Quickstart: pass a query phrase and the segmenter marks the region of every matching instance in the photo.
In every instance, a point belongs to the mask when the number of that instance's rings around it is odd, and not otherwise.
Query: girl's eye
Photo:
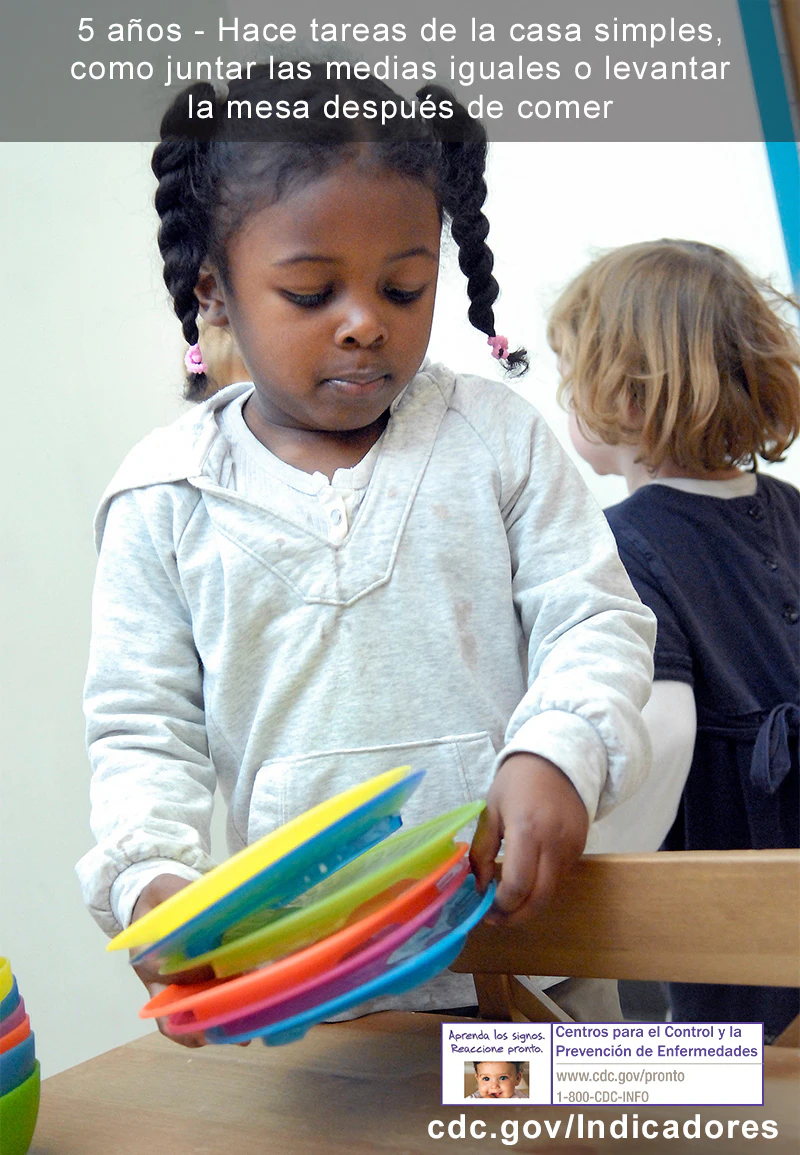
[[[397,305],[409,305],[420,299],[424,291],[424,287],[416,290],[404,290],[397,288],[385,288],[384,294],[388,300]]]
[[[319,292],[310,294],[295,293],[285,290],[283,294],[290,302],[302,308],[312,309],[321,306],[327,302],[331,295],[333,290],[329,287]]]

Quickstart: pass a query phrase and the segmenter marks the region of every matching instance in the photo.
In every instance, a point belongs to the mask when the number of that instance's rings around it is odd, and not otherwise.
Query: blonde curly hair
[[[610,445],[627,444],[639,446],[639,460],[654,472],[668,459],[687,471],[706,473],[754,463],[757,455],[770,462],[780,461],[800,431],[800,344],[790,324],[775,311],[780,302],[799,305],[749,274],[733,256],[711,245],[666,239],[620,247],[592,262],[562,293],[549,316],[548,341],[559,356],[562,376],[558,399],[573,408],[581,431]]]

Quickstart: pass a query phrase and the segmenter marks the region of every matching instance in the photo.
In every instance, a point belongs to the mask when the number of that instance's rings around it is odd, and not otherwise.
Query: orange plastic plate
[[[150,1000],[139,1012],[142,1019],[190,1011],[199,1023],[232,1012],[246,1013],[251,1006],[278,991],[287,990],[329,970],[391,928],[408,921],[430,904],[442,891],[453,885],[459,885],[468,872],[467,843],[458,843],[453,854],[426,877],[410,885],[404,879],[402,892],[386,903],[386,891],[355,911],[349,925],[327,938],[258,970],[227,980],[218,980],[190,986],[173,984]]]

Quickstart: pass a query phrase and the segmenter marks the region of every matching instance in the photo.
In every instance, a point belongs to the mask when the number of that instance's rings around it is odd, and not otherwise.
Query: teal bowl
[[[0,1155],[26,1155],[31,1144],[37,1120],[40,1094],[40,1065],[37,1059],[32,1075],[13,1090],[0,1098]]]
[[[5,1097],[30,1077],[35,1067],[35,1037],[32,1031],[28,1036],[6,1052],[0,1055],[0,1098]]]

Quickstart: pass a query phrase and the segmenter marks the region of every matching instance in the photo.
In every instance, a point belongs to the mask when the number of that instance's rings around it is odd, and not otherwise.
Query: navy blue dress
[[[667,850],[776,848],[800,846],[800,800],[798,790],[798,726],[800,722],[800,491],[776,478],[758,475],[756,492],[752,497],[716,498],[657,484],[646,485],[606,512],[622,559],[642,600],[655,612],[658,622],[654,678],[686,682],[693,687],[697,710],[697,736],[691,768],[677,818],[663,846]],[[671,983],[670,991],[674,1021],[764,1021],[766,1041],[773,1039],[800,1011],[800,992],[794,989]]]

